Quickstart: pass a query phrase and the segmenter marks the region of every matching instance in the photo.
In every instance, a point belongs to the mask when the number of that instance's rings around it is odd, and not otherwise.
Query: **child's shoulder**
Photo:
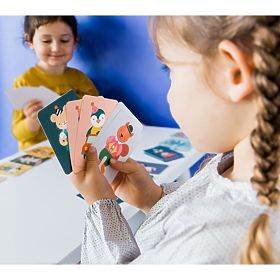
[[[68,75],[72,75],[76,77],[77,77],[77,76],[82,78],[86,78],[88,79],[85,73],[80,70],[73,67],[67,67],[67,71]]]
[[[13,87],[28,86],[30,86],[31,85],[33,80],[34,80],[34,76],[36,72],[36,68],[34,67],[35,66],[31,67],[23,73],[16,78],[13,83]]]

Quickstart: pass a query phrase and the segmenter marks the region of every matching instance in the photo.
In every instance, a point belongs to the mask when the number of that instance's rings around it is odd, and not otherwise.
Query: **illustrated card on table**
[[[148,162],[138,161],[138,163],[142,164],[144,166],[148,173],[157,175],[164,171],[168,166],[169,165],[163,164],[154,163]]]
[[[67,174],[71,173],[72,169],[71,164],[69,150],[69,146],[67,125],[66,112],[65,108],[66,104],[70,101],[77,100],[78,98],[75,91],[71,90],[47,106],[42,109],[38,112],[38,118],[45,133],[56,155],[58,160],[64,171]]]
[[[31,166],[18,164],[17,163],[7,162],[9,163],[4,163],[0,165],[0,174],[16,176],[20,175],[28,170],[32,168]]]
[[[155,146],[155,147],[148,149],[144,150],[144,153],[157,159],[167,162],[178,159],[184,157],[183,154],[182,154],[171,149],[167,147],[163,146]]]
[[[53,149],[49,147],[42,146],[34,148],[33,148],[24,152],[26,152],[26,154],[42,158],[48,158],[46,159],[53,157],[55,155]]]
[[[116,100],[110,99],[105,98],[101,96],[96,97],[94,96],[87,96],[87,95],[83,97],[82,102],[79,122],[77,132],[75,145],[74,158],[74,164],[72,164],[73,170],[76,172],[82,170],[84,164],[85,158],[86,153],[91,145],[95,140],[99,134],[104,125],[118,103]]]
[[[185,152],[189,151],[192,147],[188,139],[187,138],[175,137],[171,137],[159,143],[162,145],[170,148],[171,149],[178,151]]]
[[[94,143],[95,148],[96,146],[99,162],[99,167],[101,171],[110,183],[111,183],[117,174],[117,171],[110,167],[110,162],[111,158],[113,158],[122,161],[126,161],[137,145],[141,141],[143,125],[139,121],[129,110],[122,102],[119,102],[114,111],[108,119],[100,133]]]
[[[66,105],[66,116],[67,122],[68,136],[69,144],[70,156],[72,167],[72,168],[75,172],[78,168],[75,168],[74,160],[74,156],[76,140],[78,128],[78,124],[79,124],[81,110],[82,100],[75,100],[73,101],[69,101]]]
[[[13,162],[25,165],[32,166],[32,167],[35,166],[39,165],[45,161],[49,159],[47,158],[42,158],[26,154],[12,160],[10,161]]]

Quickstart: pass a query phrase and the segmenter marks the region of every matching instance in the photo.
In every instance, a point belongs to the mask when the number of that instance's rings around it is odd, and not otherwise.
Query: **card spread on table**
[[[157,175],[164,171],[168,166],[169,165],[163,164],[154,163],[148,162],[138,161],[138,163],[142,164],[144,166],[148,173]]]
[[[47,158],[42,158],[26,154],[19,157],[11,160],[11,162],[13,162],[25,165],[31,166],[35,166],[39,165],[45,161],[49,159]]]
[[[45,87],[41,86],[39,87],[21,87],[9,90],[5,92],[5,93],[7,97],[11,103],[14,109],[19,110],[19,109],[23,109],[26,104],[33,99],[36,99],[41,101],[43,105],[44,106],[45,106],[57,99],[59,96],[57,93]]]
[[[189,138],[184,138],[180,136],[178,137],[173,135],[169,138],[159,143],[160,144],[176,151],[183,152],[188,152],[192,147],[188,139]]]
[[[38,113],[38,118],[45,133],[56,155],[58,160],[64,171],[67,174],[71,173],[72,170],[70,158],[69,149],[68,133],[67,126],[66,111],[65,109],[67,102],[79,99],[78,98],[75,91],[71,90],[53,102],[42,109]]]
[[[47,159],[53,157],[55,155],[53,149],[49,147],[45,146],[42,146],[34,148],[25,151],[26,154],[41,158],[45,159],[46,157]]]
[[[182,154],[167,147],[163,146],[155,146],[155,147],[148,149],[144,150],[144,153],[150,156],[163,161],[166,162],[167,162],[178,159],[184,157],[183,154]]]
[[[118,100],[108,99],[98,95],[98,97],[85,95],[82,100],[78,100],[73,90],[58,99],[41,110],[38,114],[38,118],[49,141],[65,173],[78,172],[84,168],[85,162],[86,154],[90,146],[94,145],[98,152],[100,169],[110,183],[118,173],[109,166],[111,157],[122,161],[126,160],[140,141],[142,133],[142,125],[123,103],[116,101]]]
[[[84,96],[82,100],[81,110],[80,115],[79,123],[77,131],[74,152],[74,164],[72,164],[73,170],[78,173],[83,167],[86,153],[95,140],[109,117],[118,103],[116,100],[110,99],[105,98],[101,96]],[[68,121],[68,114],[67,120],[69,124],[70,120]],[[73,159],[73,157],[70,158]]]
[[[20,175],[28,170],[32,168],[32,166],[24,165],[11,162],[7,162],[0,165],[0,174],[16,176]]]

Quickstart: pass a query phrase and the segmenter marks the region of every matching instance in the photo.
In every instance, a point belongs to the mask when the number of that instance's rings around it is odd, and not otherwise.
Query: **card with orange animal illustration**
[[[143,127],[139,120],[138,120],[122,102],[119,102],[114,111],[108,119],[100,133],[94,143],[97,150],[99,162],[99,167],[101,171],[107,179],[110,184],[114,179],[118,172],[109,166],[111,158],[113,158],[122,161],[126,161],[136,147],[140,143],[142,136],[142,131]]]
[[[78,125],[80,117],[81,108],[82,100],[74,100],[76,101],[71,101],[67,102],[66,107],[66,116],[68,127],[67,125],[68,133],[69,147],[71,163],[72,163],[72,168],[75,172],[76,169],[74,163],[74,157],[76,138],[78,129]]]
[[[76,138],[74,156],[74,165],[72,162],[73,172],[79,172],[83,167],[86,153],[99,134],[108,118],[111,114],[118,103],[118,101],[112,99],[108,99],[101,96],[96,97],[94,96],[87,96],[87,95],[83,97],[82,102],[80,116]]]

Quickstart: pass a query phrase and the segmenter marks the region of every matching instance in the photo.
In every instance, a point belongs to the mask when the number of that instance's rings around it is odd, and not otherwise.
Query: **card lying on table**
[[[20,175],[33,167],[29,166],[16,163],[10,162],[6,163],[4,163],[0,165],[0,174],[16,176]]]
[[[155,146],[155,147],[145,150],[144,149],[144,153],[150,156],[163,161],[166,162],[167,162],[178,159],[184,157],[183,154],[182,154],[171,149],[167,147],[163,146]]]
[[[25,165],[32,166],[32,167],[35,166],[39,165],[45,161],[49,159],[47,158],[43,158],[30,155],[26,154],[12,160],[10,161],[13,162]]]
[[[65,107],[68,101],[72,101],[78,99],[75,91],[71,90],[47,106],[42,109],[38,112],[38,118],[45,133],[57,157],[57,158],[65,173],[68,174],[72,172],[72,168],[70,159],[68,135],[67,124]]]
[[[53,149],[49,147],[45,146],[38,146],[40,147],[33,148],[29,150],[25,150],[26,154],[41,158],[45,159],[46,158],[48,159],[53,157],[55,155]]]
[[[167,164],[161,164],[148,162],[138,161],[138,163],[142,164],[144,166],[148,173],[157,175],[164,171],[168,166]]]

